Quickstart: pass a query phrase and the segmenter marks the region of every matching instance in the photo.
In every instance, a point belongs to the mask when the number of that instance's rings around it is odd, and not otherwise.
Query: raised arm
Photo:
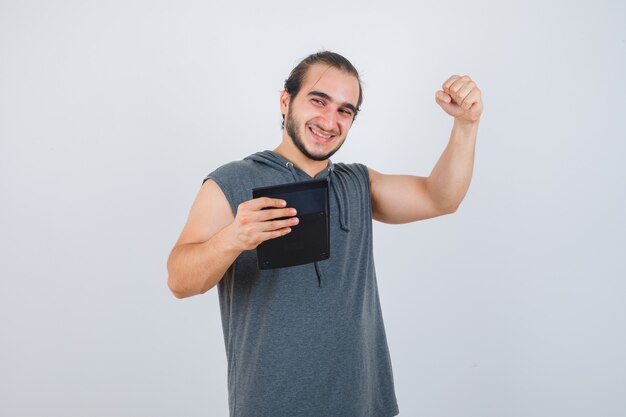
[[[186,224],[168,259],[168,287],[178,299],[206,292],[217,284],[231,265],[243,251],[256,248],[261,242],[287,234],[298,221],[296,216],[283,220],[273,220],[282,217],[294,216],[296,209],[286,208],[284,200],[272,199],[263,197],[240,203],[235,217],[227,200],[222,191],[213,180],[207,180],[201,188],[193,204]]]
[[[443,91],[437,91],[435,99],[443,110],[455,118],[448,145],[428,177],[405,175],[386,175],[369,168],[373,218],[386,223],[405,223],[434,217],[455,212],[465,196],[470,184],[473,170],[475,146],[479,120],[483,109],[481,92],[472,80],[467,76],[453,75],[442,85]]]

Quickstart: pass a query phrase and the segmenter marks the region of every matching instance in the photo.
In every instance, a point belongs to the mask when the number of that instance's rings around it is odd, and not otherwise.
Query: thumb
[[[458,117],[464,113],[463,109],[453,101],[450,95],[440,90],[441,91],[437,91],[435,98],[438,105],[448,114],[454,117]]]
[[[440,90],[436,92],[435,97],[438,104],[445,103],[447,104],[451,102],[452,101],[451,96],[441,90]]]

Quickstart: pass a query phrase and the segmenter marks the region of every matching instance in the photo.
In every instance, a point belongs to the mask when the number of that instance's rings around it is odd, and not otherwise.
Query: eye
[[[322,106],[324,105],[324,102],[322,100],[315,98],[314,98],[310,100],[312,101],[312,102],[317,105]]]
[[[344,109],[340,109],[339,111],[345,115],[350,116],[352,115],[352,112],[350,110]]]

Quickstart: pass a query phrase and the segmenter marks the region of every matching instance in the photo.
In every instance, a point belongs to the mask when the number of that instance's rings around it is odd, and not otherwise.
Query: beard
[[[312,160],[319,161],[323,161],[328,159],[340,149],[343,144],[345,140],[340,143],[337,147],[326,154],[322,155],[314,155],[307,150],[301,136],[298,131],[299,121],[293,116],[293,112],[291,108],[291,103],[289,103],[289,110],[288,114],[286,118],[285,127],[289,136],[294,144],[300,151],[303,154],[308,158]]]

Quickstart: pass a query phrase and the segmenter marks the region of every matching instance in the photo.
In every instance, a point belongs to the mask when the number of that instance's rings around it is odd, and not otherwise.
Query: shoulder
[[[203,183],[210,179],[216,182],[228,196],[229,192],[235,193],[240,190],[249,188],[253,186],[256,178],[260,177],[261,170],[258,164],[251,160],[237,160],[225,164],[217,168],[208,174],[204,179]]]
[[[228,202],[234,214],[239,204],[252,197],[248,191],[252,188],[254,179],[257,175],[256,170],[258,169],[253,161],[247,160],[238,160],[229,162],[217,168],[211,172],[204,178],[202,189],[206,188],[206,194],[214,196],[217,194],[223,195]]]
[[[254,162],[250,160],[239,160],[235,161],[232,161],[220,166],[207,175],[205,181],[210,178],[214,177],[221,178],[235,178],[240,175],[254,170],[255,166]]]
[[[336,172],[339,172],[349,176],[353,176],[358,178],[367,180],[369,183],[369,170],[367,166],[361,163],[346,163],[340,162],[333,165]]]
[[[341,178],[349,190],[356,192],[360,195],[365,196],[369,196],[371,191],[371,182],[368,167],[361,163],[336,163],[334,166],[334,171],[337,177]]]

